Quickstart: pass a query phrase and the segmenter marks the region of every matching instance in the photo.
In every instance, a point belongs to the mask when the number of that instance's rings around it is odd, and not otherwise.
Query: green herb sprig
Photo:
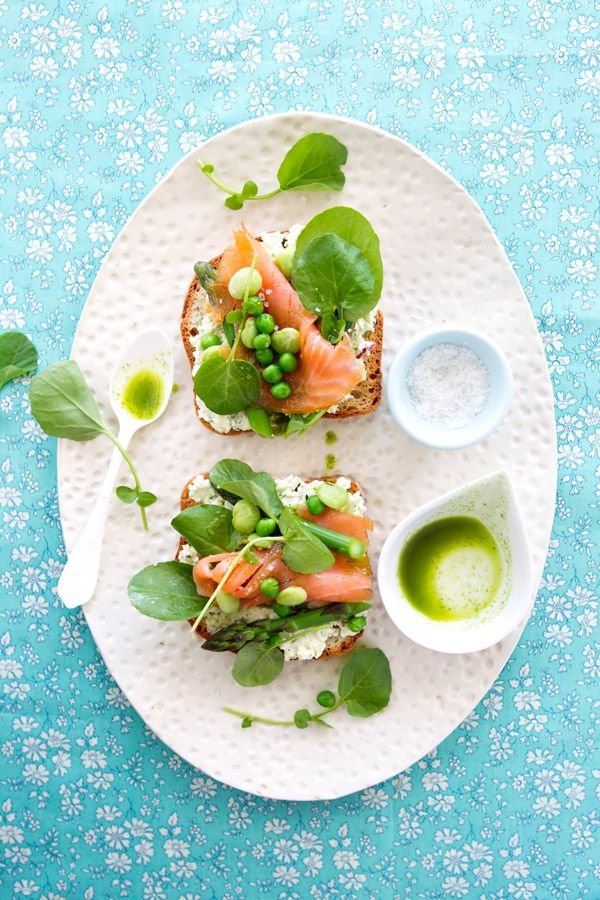
[[[130,456],[104,421],[94,396],[77,363],[72,360],[54,362],[32,378],[30,390],[31,411],[43,431],[50,436],[77,441],[88,441],[102,435],[106,436],[119,451],[131,471],[134,481],[134,487],[120,486],[116,489],[117,498],[126,503],[135,503],[139,506],[144,530],[148,530],[146,508],[156,501],[156,496],[150,492],[143,491],[136,468]]]
[[[23,333],[15,331],[8,331],[0,334],[0,388],[10,380],[30,374],[37,368],[38,360],[38,353],[32,342]]]
[[[288,150],[277,172],[278,187],[261,194],[255,181],[247,180],[240,191],[230,188],[214,175],[214,165],[198,160],[197,166],[213,184],[228,195],[224,202],[226,207],[232,210],[241,210],[245,202],[252,201],[265,200],[285,191],[294,190],[342,190],[346,179],[340,168],[347,162],[347,148],[331,134],[317,132],[304,135]]]
[[[322,334],[333,343],[337,343],[343,336],[346,326],[367,315],[376,305],[381,294],[383,279],[383,271],[378,238],[368,220],[357,211],[349,207],[333,207],[313,217],[299,235],[293,260],[292,283],[304,307],[320,317]]]
[[[361,648],[353,652],[342,668],[338,679],[337,696],[329,690],[319,692],[315,698],[321,709],[317,712],[312,712],[306,708],[297,709],[292,719],[276,719],[241,711],[231,707],[223,707],[224,711],[241,719],[241,728],[247,728],[256,723],[274,726],[293,727],[304,730],[311,724],[331,727],[324,718],[344,706],[350,716],[364,718],[372,716],[383,709],[388,705],[392,687],[392,678],[388,658],[379,648]]]

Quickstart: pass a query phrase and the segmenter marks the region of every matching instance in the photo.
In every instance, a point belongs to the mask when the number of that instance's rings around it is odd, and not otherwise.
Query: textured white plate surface
[[[225,456],[237,456],[276,475],[294,474],[322,475],[326,451],[335,450],[338,472],[351,475],[362,485],[375,526],[371,555],[374,570],[383,538],[411,509],[461,484],[499,468],[507,468],[516,487],[531,542],[536,586],[541,575],[553,517],[556,463],[552,394],[541,346],[525,296],[496,237],[476,204],[456,182],[410,145],[364,124],[319,115],[288,114],[249,122],[217,136],[182,160],[145,200],[119,236],[100,270],[81,318],[72,350],[111,420],[106,401],[111,367],[136,330],[157,326],[171,336],[177,347],[176,380],[181,386],[160,421],[137,435],[130,448],[141,469],[143,487],[159,494],[159,502],[148,511],[152,533],[143,534],[135,511],[115,501],[109,518],[97,593],[85,610],[88,624],[111,673],[150,728],[181,756],[216,779],[247,791],[273,798],[311,800],[341,796],[393,776],[431,750],[462,721],[484,694],[514,648],[521,630],[486,652],[461,656],[437,654],[413,644],[394,628],[381,606],[371,613],[367,642],[382,647],[390,659],[394,682],[392,702],[384,712],[366,721],[335,713],[335,730],[255,727],[241,731],[238,720],[222,712],[223,704],[285,718],[300,706],[313,706],[317,690],[336,686],[340,661],[288,664],[275,685],[244,690],[230,678],[231,655],[202,652],[185,623],[164,623],[140,616],[129,604],[125,588],[131,575],[146,564],[173,557],[177,539],[169,524],[185,481]],[[351,204],[368,216],[381,239],[385,276],[382,306],[385,316],[384,369],[402,343],[424,328],[451,326],[481,329],[499,343],[510,361],[515,381],[515,401],[502,428],[482,445],[454,452],[435,452],[413,442],[395,426],[384,402],[376,414],[357,420],[321,423],[304,438],[266,442],[255,436],[224,439],[201,427],[194,416],[190,373],[178,340],[179,313],[195,260],[210,258],[223,249],[242,216],[223,207],[223,196],[194,167],[198,156],[215,164],[220,178],[237,186],[250,176],[262,186],[270,185],[286,149],[302,134],[318,129],[333,133],[348,146],[347,185],[342,194],[294,192],[245,207],[242,217],[252,232],[284,228],[336,203]],[[84,445],[62,440],[59,451],[59,500],[67,549],[72,548],[108,462],[111,447],[100,439]],[[334,448],[325,446],[324,432],[333,425],[339,439]]]

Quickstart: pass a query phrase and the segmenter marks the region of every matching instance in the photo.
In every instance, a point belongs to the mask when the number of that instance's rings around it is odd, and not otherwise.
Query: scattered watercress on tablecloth
[[[0,334],[0,388],[13,379],[27,375],[35,371],[38,363],[38,356],[36,348],[25,334],[15,331],[8,331]]]
[[[278,187],[265,193],[259,193],[257,183],[251,180],[246,181],[240,191],[228,187],[214,175],[214,165],[198,160],[197,165],[209,180],[228,195],[224,202],[229,209],[238,210],[242,208],[245,202],[267,199],[285,191],[296,190],[332,190],[339,191],[344,187],[345,177],[341,169],[347,160],[347,148],[331,134],[316,132],[302,136],[287,152],[277,172]]]
[[[30,390],[31,411],[43,431],[50,436],[77,441],[90,441],[103,434],[116,446],[129,468],[134,479],[134,487],[120,486],[116,489],[117,498],[126,503],[135,503],[139,506],[144,530],[148,528],[145,509],[156,501],[156,496],[150,492],[142,490],[138,474],[131,458],[104,421],[94,396],[77,363],[72,360],[54,362],[32,378]]]
[[[133,576],[128,585],[128,595],[131,603],[138,611],[147,616],[162,620],[187,620],[197,616],[206,603],[206,599],[198,594],[192,576],[192,567],[188,564],[175,561],[168,561],[147,566]]]
[[[375,648],[359,648],[352,653],[343,666],[339,676],[337,699],[333,691],[322,691],[317,694],[317,701],[323,708],[318,712],[312,713],[307,709],[298,709],[291,720],[274,719],[241,711],[230,707],[224,707],[224,711],[240,718],[242,728],[250,727],[254,722],[277,726],[294,726],[303,730],[311,724],[325,725],[323,718],[345,705],[348,715],[359,717],[368,717],[382,710],[388,705],[392,687],[392,677],[388,659],[381,649]],[[254,650],[252,657],[259,658],[259,654]],[[248,674],[251,678],[254,674],[249,668]]]

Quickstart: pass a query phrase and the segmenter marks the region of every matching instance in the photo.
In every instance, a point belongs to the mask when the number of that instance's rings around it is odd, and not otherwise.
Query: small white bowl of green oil
[[[385,607],[393,622],[408,638],[429,649],[452,654],[475,652],[488,648],[508,635],[526,618],[533,599],[531,555],[524,525],[508,475],[504,472],[497,472],[452,491],[415,510],[393,529],[383,546],[378,565],[378,585]]]

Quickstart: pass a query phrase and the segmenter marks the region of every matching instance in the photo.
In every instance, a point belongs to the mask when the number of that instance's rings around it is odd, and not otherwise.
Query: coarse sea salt
[[[456,429],[466,426],[482,411],[489,397],[491,382],[489,370],[476,353],[466,347],[450,343],[439,343],[426,348],[412,362],[407,375],[407,385],[410,397],[418,415],[425,420],[449,429]]]

